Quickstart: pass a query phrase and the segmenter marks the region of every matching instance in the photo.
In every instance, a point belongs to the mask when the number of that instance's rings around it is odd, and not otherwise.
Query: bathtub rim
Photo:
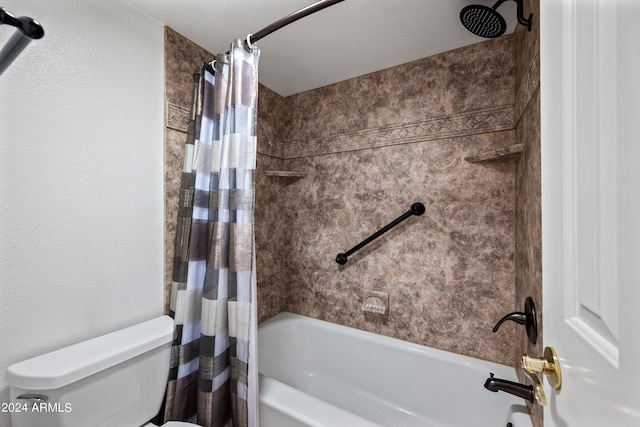
[[[357,335],[359,339],[363,339],[367,341],[385,345],[404,352],[417,352],[441,361],[454,362],[467,366],[471,365],[470,360],[495,370],[491,371],[497,376],[506,375],[511,380],[517,379],[515,367],[491,361],[436,348],[365,330],[303,315],[285,311],[283,311],[259,324],[258,329],[275,327],[271,325],[283,323],[307,323],[319,326],[323,329],[337,331],[352,337]]]

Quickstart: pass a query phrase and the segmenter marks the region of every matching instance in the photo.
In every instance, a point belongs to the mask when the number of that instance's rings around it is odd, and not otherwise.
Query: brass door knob
[[[559,359],[555,350],[553,347],[546,347],[542,358],[534,358],[524,354],[521,359],[521,365],[523,370],[529,374],[542,373],[546,375],[551,386],[555,389],[560,389],[562,382],[562,374]]]

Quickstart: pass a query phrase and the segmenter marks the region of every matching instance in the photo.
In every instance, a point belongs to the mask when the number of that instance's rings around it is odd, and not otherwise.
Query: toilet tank
[[[159,412],[167,383],[174,326],[173,320],[166,315],[124,329],[45,354],[10,366],[5,379],[10,388],[12,427],[18,427],[138,427],[152,419]]]

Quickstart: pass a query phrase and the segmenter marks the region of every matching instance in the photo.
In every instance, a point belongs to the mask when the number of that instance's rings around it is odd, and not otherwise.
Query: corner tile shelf
[[[474,163],[498,159],[512,157],[516,156],[523,152],[524,148],[524,144],[517,144],[506,147],[492,150],[488,151],[472,156],[465,157],[464,160],[471,163]]]
[[[268,170],[264,171],[265,176],[280,177],[286,177],[301,178],[306,176],[306,174],[301,172],[294,171],[272,170]]]

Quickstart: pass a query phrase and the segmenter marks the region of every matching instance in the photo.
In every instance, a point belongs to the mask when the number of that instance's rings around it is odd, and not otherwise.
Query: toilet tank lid
[[[60,388],[116,365],[153,349],[171,342],[173,338],[174,322],[170,316],[162,316],[151,320],[67,347],[14,364],[8,368],[5,380],[10,386],[32,390],[50,390]]]

